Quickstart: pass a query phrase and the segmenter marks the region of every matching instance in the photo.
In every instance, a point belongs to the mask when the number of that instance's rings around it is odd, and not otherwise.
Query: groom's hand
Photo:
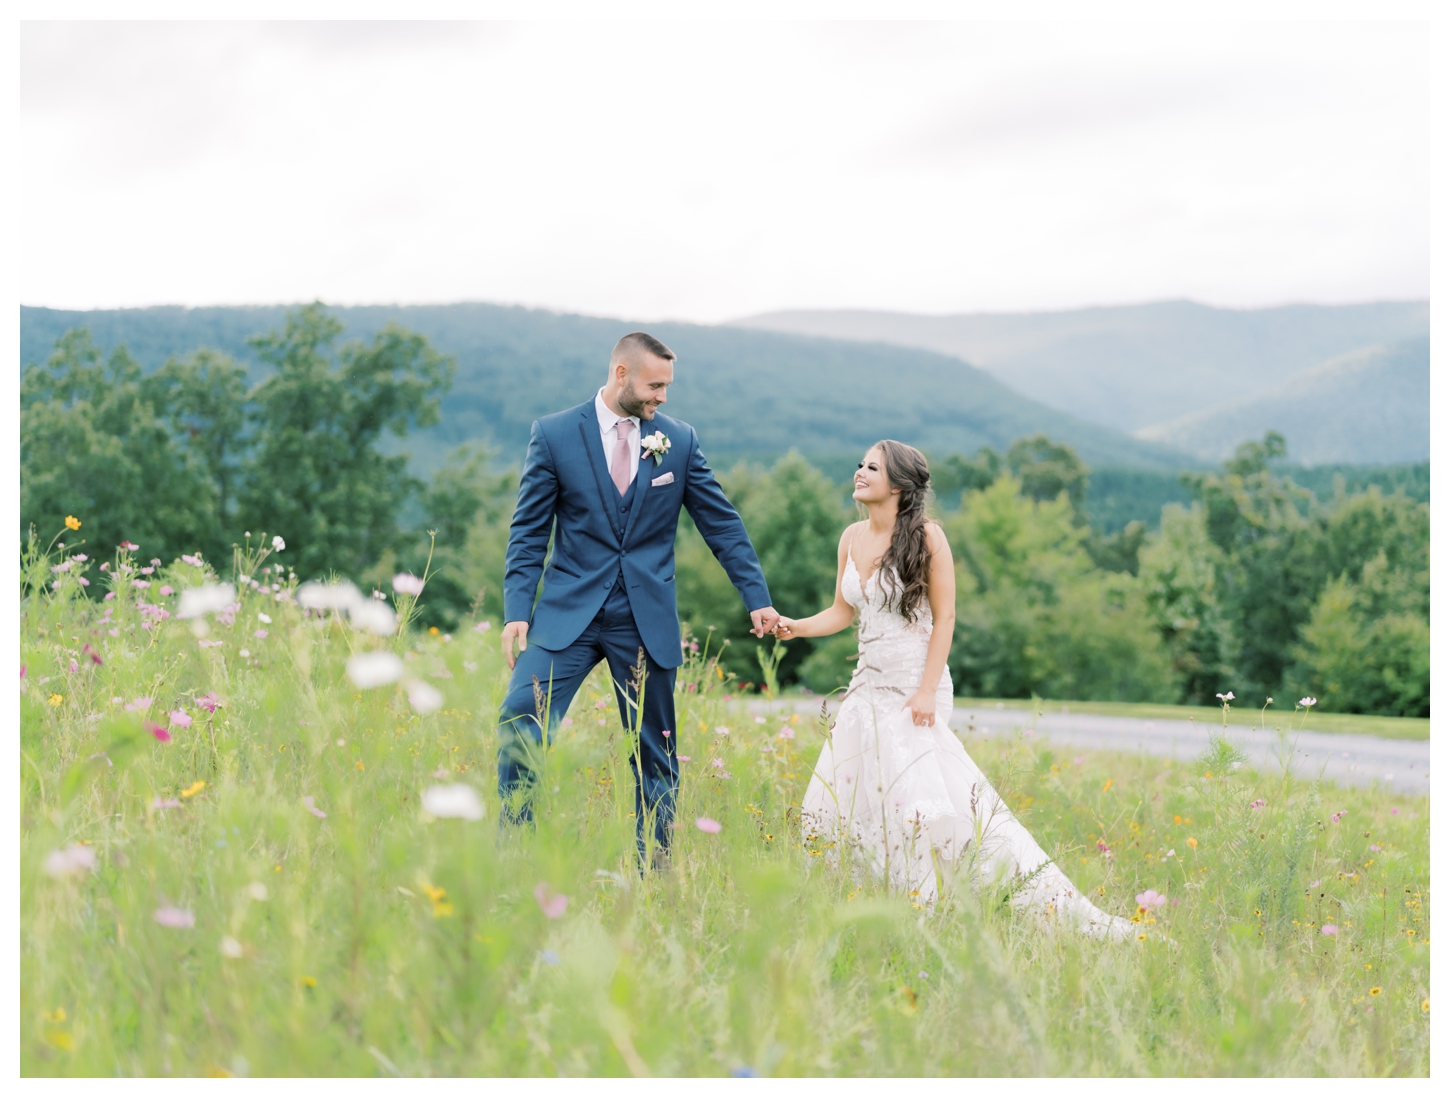
[[[761,639],[768,633],[772,633],[781,616],[770,606],[749,612],[752,622],[752,634]]]
[[[513,621],[505,624],[501,632],[500,638],[506,660],[511,671],[515,666],[516,658],[514,650],[514,641],[518,640],[518,647],[520,652],[527,649],[527,635],[530,624],[526,621]]]

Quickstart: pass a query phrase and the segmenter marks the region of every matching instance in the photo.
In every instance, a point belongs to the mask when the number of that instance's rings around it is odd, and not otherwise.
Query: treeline
[[[1138,520],[1106,535],[1088,520],[1091,473],[1070,448],[1040,436],[933,462],[939,514],[957,560],[959,601],[951,668],[959,693],[986,696],[1207,702],[1229,688],[1243,701],[1314,694],[1324,709],[1428,716],[1428,506],[1401,490],[1387,495],[1375,486],[1319,498],[1284,474],[1281,437],[1243,445],[1221,471],[1185,477],[1186,505],[1168,504],[1157,532]],[[254,386],[229,357],[206,349],[170,361],[149,376],[120,348],[104,362],[83,329],[65,334],[46,364],[26,366],[21,385],[22,529],[57,530],[68,513],[83,519],[81,534],[103,555],[125,538],[165,561],[197,550],[224,567],[243,532],[284,535],[289,563],[305,578],[335,573],[380,585],[397,570],[432,571],[422,621],[448,631],[479,615],[496,618],[517,471],[497,471],[483,447],[461,447],[427,483],[409,474],[398,439],[436,419],[453,367],[420,336],[397,327],[339,346],[340,326],[322,308],[289,313],[284,328],[251,342],[274,372]],[[793,616],[813,613],[833,597],[837,538],[854,514],[845,487],[793,452],[767,467],[741,464],[721,476],[759,551],[778,609]],[[727,646],[724,664],[744,682],[761,682],[763,646],[750,637],[737,595],[686,517],[678,546],[676,574],[681,617],[697,641]],[[778,678],[822,692],[843,684],[854,663],[855,639],[847,635],[786,646]]]

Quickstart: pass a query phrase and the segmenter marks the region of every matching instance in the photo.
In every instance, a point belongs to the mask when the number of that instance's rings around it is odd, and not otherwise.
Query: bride
[[[801,805],[804,833],[834,853],[855,849],[870,873],[930,905],[946,877],[965,874],[975,881],[1011,888],[1014,903],[1050,919],[1059,919],[1095,937],[1125,938],[1135,929],[1129,921],[1106,914],[1082,896],[1005,805],[949,727],[954,695],[947,665],[955,618],[955,572],[943,529],[925,517],[930,475],[926,458],[911,446],[887,439],[869,449],[857,470],[853,495],[870,517],[847,528],[839,543],[836,594],[832,606],[808,619],[781,618],[775,633],[782,639],[826,636],[846,629],[859,614],[859,661]]]

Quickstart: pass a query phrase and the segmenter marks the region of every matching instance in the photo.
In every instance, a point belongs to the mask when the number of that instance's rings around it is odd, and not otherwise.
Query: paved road
[[[1045,713],[1034,721],[1032,712],[1007,708],[970,709],[957,706],[951,724],[959,735],[1015,735],[1020,729],[1025,736],[1047,744],[1140,753],[1181,761],[1188,761],[1202,753],[1219,726],[1184,720],[1160,720],[1067,713]],[[1319,776],[1346,786],[1379,785],[1397,792],[1429,794],[1430,741],[1384,739],[1371,736],[1304,731],[1292,737],[1292,772],[1303,779]],[[1229,740],[1247,753],[1249,766],[1265,773],[1278,773],[1280,742],[1277,732],[1244,725],[1229,724]],[[776,705],[777,709],[792,707],[804,718],[819,712],[819,702],[793,699]],[[753,701],[747,704],[757,713],[768,712],[765,702]]]

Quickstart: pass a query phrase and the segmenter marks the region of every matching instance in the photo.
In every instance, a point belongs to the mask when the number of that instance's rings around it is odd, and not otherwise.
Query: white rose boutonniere
[[[657,466],[662,463],[664,455],[672,447],[669,439],[662,431],[656,430],[655,434],[642,437],[641,442],[645,456],[654,456]]]

